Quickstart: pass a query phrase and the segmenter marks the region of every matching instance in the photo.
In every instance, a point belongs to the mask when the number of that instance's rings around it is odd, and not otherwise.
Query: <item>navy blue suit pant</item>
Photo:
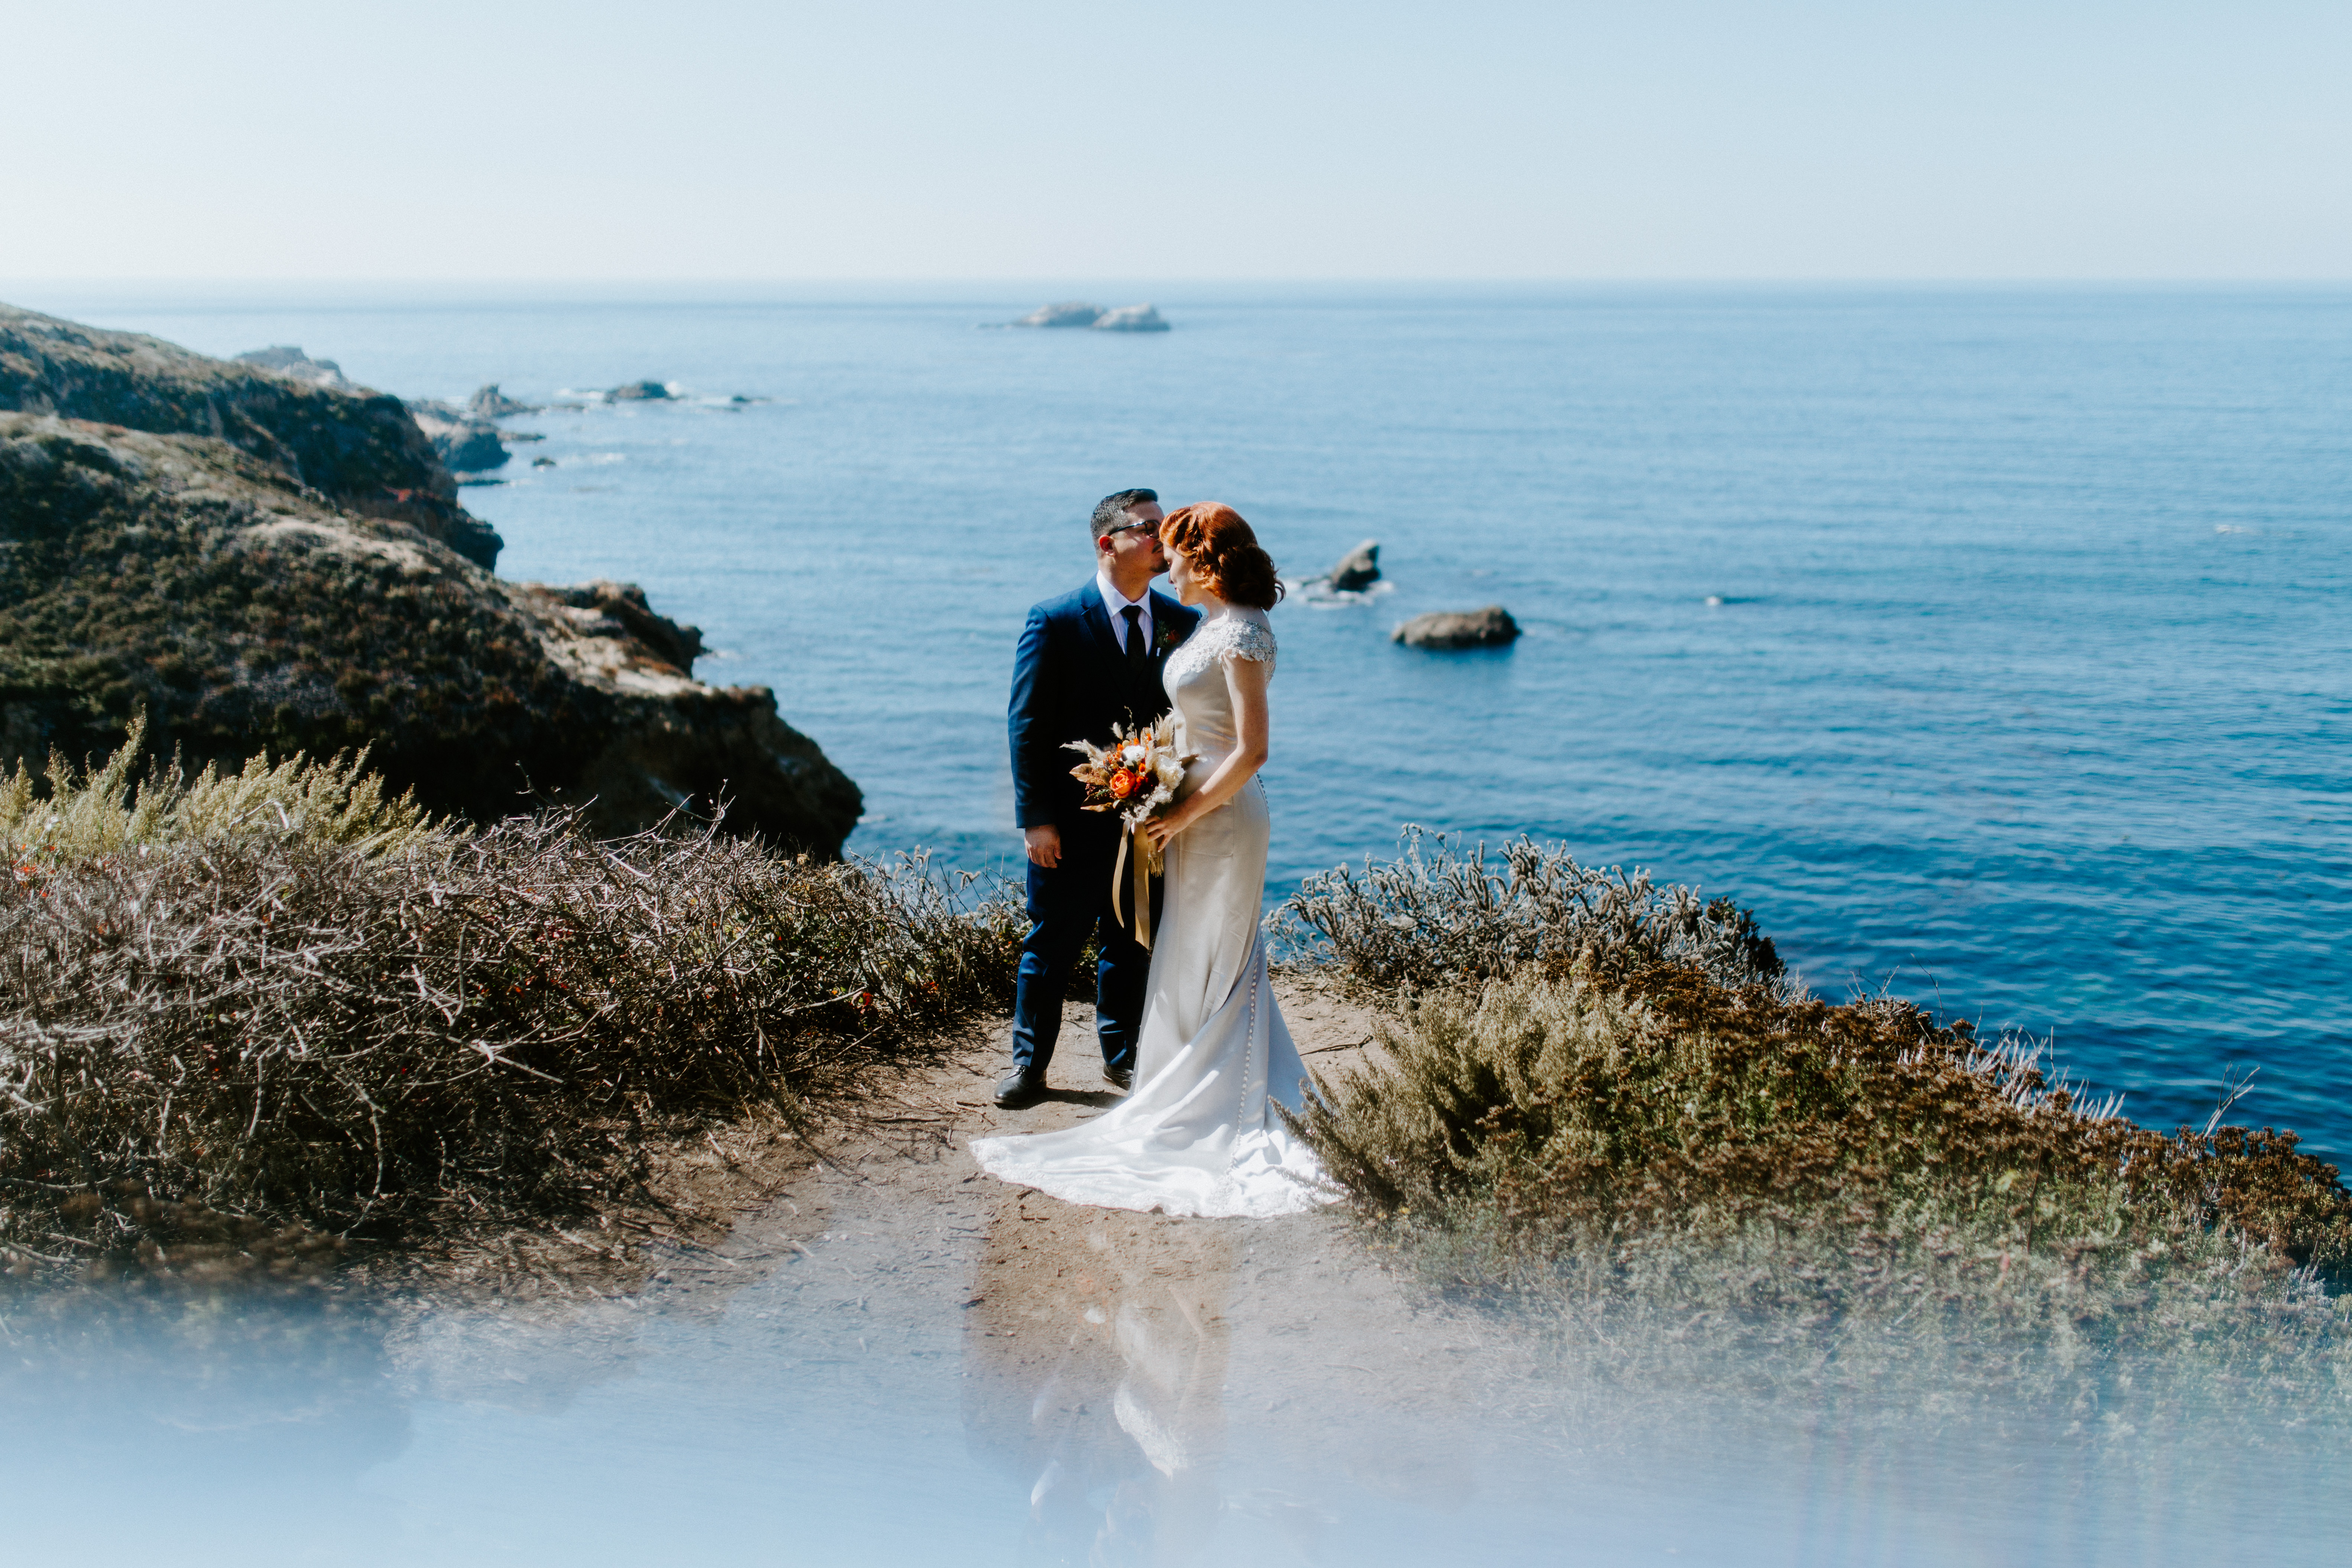
[[[1071,970],[1091,935],[1101,938],[1097,972],[1097,1029],[1106,1068],[1132,1070],[1147,987],[1150,954],[1114,913],[1110,883],[1117,858],[1117,838],[1108,839],[1106,847],[1066,834],[1060,866],[1050,870],[1030,862],[1027,868],[1027,911],[1033,922],[1019,964],[1012,1045],[1014,1066],[1042,1074],[1052,1058],[1060,1026],[1064,998]],[[1131,888],[1132,867],[1124,874]],[[1153,904],[1160,902],[1155,879]]]

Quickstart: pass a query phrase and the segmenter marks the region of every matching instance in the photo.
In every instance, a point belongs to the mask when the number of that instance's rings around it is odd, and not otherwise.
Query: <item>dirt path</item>
[[[716,1142],[702,1201],[734,1148],[737,1219],[721,1238],[639,1234],[635,1277],[526,1302],[514,1291],[503,1331],[425,1312],[399,1351],[419,1388],[478,1389],[493,1366],[517,1402],[543,1405],[586,1384],[625,1374],[645,1321],[747,1314],[775,1322],[774,1355],[793,1365],[875,1368],[847,1398],[883,1399],[889,1364],[957,1380],[968,1446],[1030,1495],[1033,1515],[1087,1533],[1116,1526],[1081,1500],[1111,1486],[1161,1542],[1212,1523],[1234,1424],[1246,1422],[1248,1444],[1316,1455],[1334,1482],[1419,1506],[1453,1507],[1475,1489],[1450,1435],[1465,1417],[1490,1418],[1528,1389],[1527,1349],[1472,1316],[1433,1309],[1329,1213],[1266,1221],[1206,1220],[1074,1206],[980,1172],[966,1143],[984,1133],[1055,1130],[1102,1112],[1117,1097],[1101,1080],[1090,1008],[1069,1008],[1043,1104],[1015,1113],[996,1110],[990,1095],[1003,1061],[1002,1023],[904,1082],[884,1107],[808,1161],[772,1131]],[[1276,984],[1287,1022],[1318,1072],[1346,1072],[1372,1038],[1375,1017],[1331,991],[1287,979]],[[1306,1527],[1275,1497],[1270,1528]],[[771,1182],[765,1201],[744,1201],[749,1185]],[[1377,1436],[1361,1416],[1381,1412]]]

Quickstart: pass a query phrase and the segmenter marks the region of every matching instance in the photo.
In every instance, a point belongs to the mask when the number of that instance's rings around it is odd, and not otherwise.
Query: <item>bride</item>
[[[1313,1153],[1284,1127],[1274,1102],[1297,1108],[1305,1068],[1272,993],[1260,923],[1270,819],[1258,773],[1267,755],[1267,694],[1276,647],[1265,612],[1282,595],[1272,563],[1242,517],[1222,503],[1198,503],[1170,514],[1161,530],[1171,586],[1183,603],[1203,611],[1199,627],[1165,659],[1164,682],[1177,718],[1178,751],[1196,753],[1176,805],[1143,830],[1165,848],[1164,922],[1151,957],[1133,1092],[1105,1116],[1060,1132],[974,1140],[971,1146],[984,1170],[1072,1203],[1181,1215],[1265,1217],[1300,1211],[1328,1200]]]

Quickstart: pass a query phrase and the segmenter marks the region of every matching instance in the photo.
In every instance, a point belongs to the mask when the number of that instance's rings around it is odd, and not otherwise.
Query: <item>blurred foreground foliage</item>
[[[2052,1079],[2042,1047],[2014,1037],[1989,1041],[1899,999],[1826,1003],[1789,980],[1743,910],[1578,867],[1560,850],[1518,842],[1497,867],[1455,841],[1410,835],[1400,860],[1309,881],[1284,912],[1318,940],[1332,970],[1392,1005],[1377,1056],[1351,1077],[1317,1082],[1294,1126],[1314,1146],[1355,1215],[1408,1250],[1449,1290],[1621,1322],[1629,1311],[1674,1330],[1654,1345],[1700,1336],[1770,1347],[1769,1361],[1869,1366],[1853,1338],[1871,1323],[1915,1348],[2010,1333],[2045,1359],[2054,1346],[2222,1347],[2252,1367],[2287,1350],[2325,1352],[2332,1385],[2352,1386],[2344,1300],[2326,1289],[2352,1264],[2352,1202],[2335,1168],[2299,1150],[2294,1133],[2221,1125],[2154,1131]]]
[[[163,1247],[228,1248],[291,1270],[349,1239],[401,1242],[452,1222],[507,1222],[584,1210],[640,1181],[647,1139],[764,1108],[793,1122],[856,1094],[871,1068],[977,1009],[1010,1002],[1021,932],[1014,910],[908,858],[895,865],[817,864],[703,827],[599,842],[561,812],[469,831],[435,825],[352,763],[254,762],[235,776],[157,770],[134,786],[130,746],[89,777],[53,762],[45,795],[24,774],[0,784],[0,828],[11,855],[0,889],[0,1252],[18,1275],[114,1265]]]

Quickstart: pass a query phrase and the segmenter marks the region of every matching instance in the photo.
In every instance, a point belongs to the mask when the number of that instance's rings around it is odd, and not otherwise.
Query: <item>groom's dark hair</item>
[[[1155,489],[1131,489],[1116,492],[1104,498],[1094,509],[1090,520],[1089,541],[1098,541],[1106,532],[1121,525],[1136,507],[1148,503],[1156,504],[1160,499]]]

